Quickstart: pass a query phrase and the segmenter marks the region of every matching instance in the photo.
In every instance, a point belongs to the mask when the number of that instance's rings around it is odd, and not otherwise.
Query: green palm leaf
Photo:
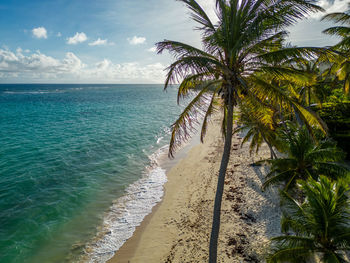
[[[190,137],[191,133],[195,132],[195,126],[199,124],[198,118],[195,115],[204,111],[202,106],[206,104],[206,99],[205,94],[208,89],[204,87],[192,100],[188,105],[183,111],[179,117],[172,126],[171,138],[169,148],[169,157],[173,157],[175,151],[180,145],[182,141],[187,141]]]

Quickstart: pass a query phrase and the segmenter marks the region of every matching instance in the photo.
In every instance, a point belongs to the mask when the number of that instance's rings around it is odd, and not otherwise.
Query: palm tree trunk
[[[271,159],[275,159],[273,158],[277,159],[277,156],[273,149],[273,148],[270,143],[267,143],[268,146],[270,150],[270,155]]]
[[[230,155],[231,149],[232,140],[233,120],[233,105],[232,101],[228,104],[227,126],[225,138],[224,151],[222,157],[219,173],[216,193],[214,205],[213,218],[209,249],[209,263],[217,263],[217,249],[220,226],[221,205],[224,187],[225,177]]]
[[[272,159],[276,158],[277,160],[277,156],[274,151],[272,145],[268,142],[266,138],[263,134],[262,132],[261,134],[263,139],[266,143],[268,146],[270,150],[271,158]]]

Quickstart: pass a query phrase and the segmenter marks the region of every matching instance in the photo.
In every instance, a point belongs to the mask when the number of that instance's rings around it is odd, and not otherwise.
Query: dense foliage
[[[294,260],[304,260],[313,253],[322,253],[325,262],[342,262],[342,256],[338,250],[348,249],[347,236],[333,240],[342,226],[347,232],[349,220],[346,180],[348,176],[348,168],[342,163],[344,155],[329,136],[333,136],[342,145],[349,143],[349,101],[348,97],[350,84],[350,27],[338,26],[325,30],[325,33],[340,36],[342,40],[332,48],[296,47],[284,44],[287,34],[286,28],[311,13],[323,10],[312,0],[216,0],[217,22],[213,22],[198,3],[194,0],[180,0],[190,9],[192,19],[197,23],[202,35],[202,49],[180,42],[167,40],[157,43],[158,54],[168,50],[176,60],[167,68],[166,89],[169,84],[180,82],[178,93],[178,100],[192,95],[192,99],[172,127],[172,133],[169,150],[169,156],[173,156],[174,152],[180,144],[188,139],[201,123],[201,140],[203,141],[210,117],[217,111],[222,111],[221,129],[225,142],[219,173],[215,200],[209,252],[209,262],[216,262],[222,197],[226,171],[231,151],[232,134],[236,132],[246,132],[242,143],[250,142],[250,153],[258,152],[263,143],[267,143],[271,152],[271,160],[266,161],[271,165],[271,170],[267,177],[263,187],[283,184],[282,196],[285,201],[282,229],[291,233],[273,240],[272,254],[267,258],[271,262],[294,262]],[[350,24],[350,16],[346,13],[327,14],[324,19],[343,24]],[[238,113],[239,127],[233,128],[234,108]],[[325,219],[335,225],[324,228]],[[289,256],[293,250],[299,253],[295,258]]]
[[[272,250],[267,259],[267,263],[280,262],[310,262],[313,257],[319,257],[321,261],[326,263],[341,262],[347,262],[344,257],[344,251],[350,250],[350,222],[349,189],[348,182],[343,180],[333,181],[322,175],[318,181],[311,179],[307,181],[300,181],[301,187],[306,196],[305,201],[301,203],[292,197],[285,191],[281,193],[283,208],[283,215],[281,223],[282,231],[286,234],[272,239]]]
[[[321,138],[318,140],[312,137],[308,130],[304,127],[300,127],[299,129],[289,125],[288,129],[283,129],[279,136],[284,144],[284,150],[285,156],[278,158],[264,161],[271,165],[271,170],[266,176],[267,179],[263,185],[263,189],[273,184],[277,184],[282,183],[285,191],[295,187],[295,184],[298,179],[306,180],[310,177],[316,180],[320,174],[326,175],[331,178],[335,179],[346,176],[348,171],[347,167],[339,162],[342,162],[344,158],[344,153],[336,147],[335,142],[329,138]]]
[[[347,159],[350,159],[350,101],[340,101],[336,102],[324,103],[321,108],[320,106],[315,109],[320,116],[325,122],[329,128],[329,132],[331,137],[335,139],[338,143],[339,147],[341,147],[347,154]]]

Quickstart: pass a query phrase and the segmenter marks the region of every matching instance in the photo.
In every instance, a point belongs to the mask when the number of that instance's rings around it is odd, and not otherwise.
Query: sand
[[[204,143],[191,148],[185,157],[167,172],[168,181],[165,185],[165,194],[162,202],[155,207],[151,213],[136,230],[132,238],[128,240],[108,263],[120,263],[195,262],[206,262],[208,258],[208,250],[213,208],[218,172],[222,154],[223,142],[218,121],[213,121],[209,126],[208,132]],[[266,172],[266,167],[251,165],[256,161],[270,157],[267,146],[262,147],[259,155],[250,156],[248,145],[240,146],[241,138],[235,134],[233,144],[230,161],[226,177],[223,201],[218,252],[218,262],[263,262],[269,238],[280,234],[280,210],[277,190],[272,189],[262,192],[261,187],[263,176]]]

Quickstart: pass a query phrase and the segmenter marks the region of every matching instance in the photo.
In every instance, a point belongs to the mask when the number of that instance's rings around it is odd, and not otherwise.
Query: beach
[[[167,172],[167,182],[165,186],[165,194],[162,201],[154,207],[152,211],[136,229],[133,236],[124,244],[108,262],[112,263],[163,262],[205,262],[208,258],[208,251],[212,217],[212,213],[218,173],[223,147],[223,141],[220,131],[220,121],[216,118],[210,123],[204,143],[195,146]],[[267,167],[251,165],[256,161],[270,157],[267,145],[263,145],[258,155],[249,156],[249,144],[240,147],[241,135],[234,135],[230,160],[226,177],[222,208],[218,255],[218,262],[262,262],[267,249],[269,238],[278,235],[280,231],[280,210],[277,190],[271,188],[262,193],[261,186]]]

